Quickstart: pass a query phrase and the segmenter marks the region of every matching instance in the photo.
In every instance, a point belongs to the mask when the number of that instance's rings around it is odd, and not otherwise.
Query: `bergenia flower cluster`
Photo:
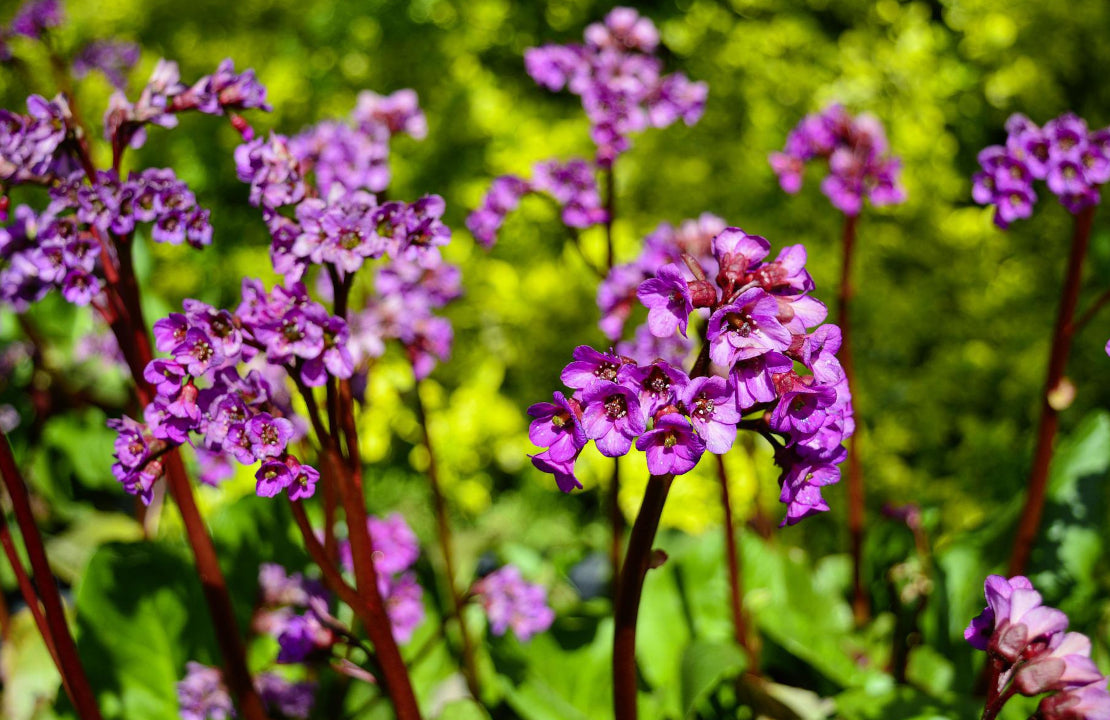
[[[52,203],[41,213],[36,213],[27,205],[16,207],[13,223],[0,231],[0,300],[21,311],[41,299],[52,289],[59,289],[66,301],[82,306],[92,303],[102,287],[101,244],[107,233],[129,237],[140,223],[151,223],[150,236],[154,241],[171,244],[187,243],[197,249],[210,244],[212,236],[209,211],[199,206],[193,193],[168,169],[149,168],[121,180],[113,171],[98,171],[92,184],[85,182],[78,173],[68,180],[57,180],[50,191]]]
[[[598,148],[596,160],[600,166],[609,167],[618,156],[630,147],[629,135],[653,127],[666,127],[681,119],[688,125],[695,124],[703,112],[708,90],[704,83],[692,82],[681,73],[662,74],[662,61],[655,55],[660,38],[653,23],[632,8],[616,7],[608,14],[603,23],[593,23],[585,29],[584,44],[550,45],[529,49],[524,53],[527,73],[540,85],[552,91],[567,90],[580,97],[591,126],[591,137]]]
[[[708,316],[703,354],[690,372],[659,358],[648,363],[581,345],[560,377],[573,392],[569,398],[557,391],[551,402],[531,406],[530,440],[547,449],[531,458],[538,469],[553,474],[564,492],[580,486],[572,467],[588,440],[593,440],[601,454],[615,458],[628,453],[632,445],[645,452],[650,473],[681,475],[693,469],[705,451],[721,455],[731,449],[740,423],[765,435],[776,445],[776,462],[783,468],[781,501],[787,505],[786,524],[792,524],[813,513],[827,509],[819,488],[839,480],[838,464],[846,455],[841,442],[854,431],[851,398],[843,371],[836,357],[841,334],[835,325],[821,325],[828,312],[823,304],[809,295],[814,285],[805,267],[806,253],[801,244],[784,248],[774,261],[765,261],[771,245],[763,238],[730,226],[712,239],[713,277],[691,254],[683,254],[683,264],[667,263],[639,285],[638,298],[649,310],[647,327],[658,338],[687,334],[691,315]]]
[[[243,302],[234,314],[191,299],[185,302],[184,313],[174,313],[154,324],[156,348],[170,357],[153,359],[144,370],[144,377],[153,387],[156,395],[144,412],[145,424],[126,417],[109,423],[117,430],[115,475],[129,492],[149,502],[152,484],[162,473],[160,457],[168,449],[191,441],[193,433],[200,438],[194,443],[208,451],[232,457],[246,466],[261,462],[256,474],[258,496],[272,497],[285,490],[292,500],[312,496],[320,473],[286,451],[296,428],[286,416],[289,408],[279,407],[267,381],[257,369],[241,376],[237,366],[258,357],[273,365],[281,366],[306,387],[323,385],[329,375],[347,379],[354,369],[346,344],[348,327],[343,319],[329,314],[322,305],[309,299],[302,283],[275,287],[267,294],[260,281],[247,279],[243,284]]]
[[[1073,214],[1098,203],[1100,198],[1098,187],[1110,180],[1110,127],[1090,132],[1084,120],[1071,113],[1067,113],[1039,127],[1024,115],[1014,114],[1006,121],[1007,139],[1005,145],[994,145],[983,149],[978,157],[982,170],[973,176],[973,199],[979,204],[996,206],[994,223],[1005,230],[1015,219],[1031,217],[1037,198],[1034,188],[1034,180],[1043,180],[1064,206]]]
[[[963,636],[974,647],[988,653],[993,686],[988,689],[988,702],[995,701],[994,714],[1015,692],[1032,698],[1049,692],[1039,703],[1036,717],[1042,720],[1085,720],[1110,718],[1110,694],[1107,690],[1107,681],[1090,658],[1091,641],[1080,633],[1066,632],[1069,622],[1067,616],[1060,610],[1043,605],[1041,596],[1025,576],[1009,578],[991,574],[984,585],[987,607],[970,623]]]
[[[834,104],[818,113],[806,115],[788,135],[783,152],[771,153],[769,160],[784,191],[793,195],[801,188],[805,163],[816,158],[827,160],[830,173],[821,182],[821,189],[835,207],[848,216],[858,216],[865,199],[877,206],[899,204],[905,200],[905,192],[900,183],[900,160],[888,155],[888,145],[881,122],[874,116],[865,113],[853,117],[842,105]]]
[[[317,657],[326,657],[338,638],[324,625],[318,612],[330,619],[327,610],[328,599],[324,591],[318,584],[303,577],[300,573],[288,574],[282,566],[266,562],[259,569],[260,599],[252,623],[255,632],[273,636],[279,643],[278,663],[286,664],[307,662]],[[235,716],[233,705],[219,669],[194,662],[187,662],[185,677],[176,684],[182,720],[226,720]],[[254,676],[254,685],[267,709],[287,718],[306,719],[314,706],[316,685],[311,682],[292,682],[275,673],[265,672]]]
[[[383,598],[390,621],[394,638],[400,643],[407,643],[424,618],[423,589],[419,584],[413,567],[421,554],[417,538],[401,514],[393,513],[384,518],[371,516],[367,518],[367,526],[370,536],[378,582],[378,589]],[[344,540],[339,544],[340,561],[348,572],[353,572],[353,561],[349,542]]]
[[[552,160],[539,162],[533,168],[533,176],[531,180],[512,175],[496,177],[480,206],[467,217],[467,227],[478,241],[487,248],[495,244],[498,232],[507,215],[515,209],[523,197],[529,194],[545,194],[559,206],[562,222],[569,228],[582,229],[606,222],[609,213],[602,207],[595,176],[596,168],[590,163],[581,159],[573,159],[564,163]]]
[[[0,63],[11,59],[11,52],[7,45],[8,38],[15,36],[22,36],[35,40],[40,40],[48,29],[61,25],[63,21],[62,9],[59,0],[26,0],[18,10],[6,27],[0,27]]]
[[[484,576],[471,587],[471,594],[478,598],[489,620],[491,631],[496,635],[503,635],[511,628],[519,641],[527,641],[534,635],[548,629],[554,621],[554,612],[547,604],[547,591],[543,586],[525,581],[516,565],[506,565]]]

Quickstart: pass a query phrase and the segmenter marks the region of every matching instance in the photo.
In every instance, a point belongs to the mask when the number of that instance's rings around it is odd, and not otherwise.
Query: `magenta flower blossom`
[[[709,321],[707,337],[710,343],[710,358],[719,365],[730,366],[737,361],[750,359],[771,352],[781,352],[790,347],[792,336],[778,320],[778,302],[761,288],[750,288],[742,293],[731,303],[715,311]]]
[[[537,403],[528,408],[528,414],[534,418],[529,427],[529,438],[533,444],[548,449],[544,454],[549,461],[562,462],[573,459],[586,443],[587,439],[580,421],[582,411],[576,400],[569,400],[560,392],[554,392],[553,397],[554,403]]]
[[[582,426],[587,438],[594,440],[599,450],[606,456],[617,457],[627,453],[634,439],[645,431],[644,415],[636,392],[628,387],[606,380],[597,380],[583,394],[581,401],[583,408]]]
[[[599,352],[588,346],[578,346],[573,353],[574,360],[565,367],[561,374],[561,379],[566,386],[575,389],[585,389],[599,381],[613,382],[617,380],[620,369],[623,364],[622,359],[616,355]]]
[[[737,433],[737,425],[741,418],[737,405],[736,392],[730,380],[716,376],[692,378],[680,395],[682,405],[688,413],[690,422],[696,430],[710,452],[723,455],[731,449]]]
[[[470,591],[479,598],[490,622],[491,631],[496,635],[503,635],[511,628],[519,640],[526,641],[536,634],[547,630],[554,621],[554,612],[547,605],[547,591],[542,586],[526,582],[514,565],[507,565],[481,578]]]
[[[581,489],[582,485],[575,476],[573,469],[578,453],[568,460],[552,460],[547,451],[530,456],[533,465],[540,471],[554,476],[557,486],[563,493],[568,493],[575,489]]]
[[[788,135],[784,152],[770,154],[769,161],[784,191],[793,195],[801,189],[805,162],[815,158],[827,159],[830,173],[821,182],[821,189],[835,207],[850,216],[858,215],[866,199],[876,206],[899,204],[905,200],[905,192],[900,183],[900,160],[886,156],[887,144],[883,128],[877,118],[866,114],[853,117],[840,105],[832,105],[817,114],[806,116]]]
[[[689,422],[681,414],[671,413],[656,419],[653,429],[641,435],[636,442],[636,448],[646,453],[649,472],[656,475],[668,474],[681,475],[693,469],[706,449],[705,443],[694,432]]]
[[[1099,186],[1110,180],[1110,147],[1106,142],[1110,128],[1092,132],[1081,118],[1069,113],[1049,121],[1041,129],[1023,115],[1014,114],[1006,123],[1007,137],[1005,145],[986,147],[979,155],[981,170],[973,176],[972,198],[979,204],[996,205],[995,224],[1004,229],[1015,220],[1031,216],[1037,199],[1033,185],[1035,180],[1043,180],[1066,208],[1074,214],[1099,202]]]
[[[416,536],[400,513],[394,512],[384,518],[368,517],[367,524],[373,550],[381,555],[375,556],[375,564],[379,572],[389,574],[400,573],[415,565],[420,553],[419,544]]]
[[[677,329],[684,337],[686,335],[688,319],[694,308],[689,286],[678,266],[671,264],[661,267],[656,276],[642,282],[637,291],[637,295],[642,303],[649,308],[648,325],[652,333],[660,338],[673,335]]]
[[[673,367],[660,359],[642,366],[629,364],[623,375],[622,384],[633,389],[637,392],[645,423],[657,413],[668,407],[676,404],[684,388],[689,381],[688,375],[680,369]]]

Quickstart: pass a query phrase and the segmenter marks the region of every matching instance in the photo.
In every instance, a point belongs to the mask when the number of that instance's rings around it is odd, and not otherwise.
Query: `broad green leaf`
[[[106,720],[140,718],[174,718],[178,712],[175,684],[183,675],[185,663],[190,660],[211,664],[216,660],[214,638],[200,584],[191,565],[179,554],[155,542],[132,544],[110,544],[102,546],[92,557],[76,593],[78,647]]]
[[[685,717],[691,717],[699,703],[713,691],[723,681],[735,677],[744,671],[747,664],[746,659],[741,649],[734,644],[703,641],[695,641],[688,646],[683,654],[681,669],[681,694]]]
[[[0,676],[3,680],[4,691],[0,697],[0,715],[7,720],[48,720],[55,717],[51,708],[54,698],[62,693],[60,677],[29,610],[25,608],[9,617],[9,634],[5,642],[0,645]]]

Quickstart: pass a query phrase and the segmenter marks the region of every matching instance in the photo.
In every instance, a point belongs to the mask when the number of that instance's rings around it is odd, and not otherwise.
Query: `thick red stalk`
[[[420,383],[417,379],[414,385],[415,404],[418,421],[421,427],[428,456],[428,465],[426,473],[433,496],[433,505],[437,527],[437,536],[444,565],[444,571],[450,603],[450,614],[458,624],[462,658],[462,670],[470,693],[479,702],[481,698],[479,675],[473,647],[473,642],[463,616],[464,599],[456,584],[456,577],[452,534],[449,520],[447,504],[439,478],[435,452],[430,435],[425,408],[420,393]]]
[[[17,585],[23,598],[31,613],[33,620],[60,675],[66,692],[72,698],[72,693],[53,642],[49,628],[34,586],[23,565],[15,545],[3,512],[0,512],[0,541],[17,581]],[[6,623],[5,630],[11,630]]]
[[[1018,526],[1009,566],[1009,576],[1024,574],[1038,532],[1044,504],[1048,475],[1053,453],[1053,446],[1058,424],[1058,412],[1049,398],[1063,380],[1074,332],[1073,319],[1077,305],[1082,276],[1083,263],[1088,249],[1095,207],[1084,208],[1076,217],[1070,253],[1053,335],[1046,379],[1041,399],[1041,412],[1033,461],[1028,483],[1026,500]]]
[[[650,475],[641,508],[633,525],[624,562],[621,570],[616,599],[613,662],[613,685],[614,711],[616,720],[636,720],[638,714],[635,652],[638,611],[645,578],[652,562],[652,547],[666,499],[673,480],[673,475]]]
[[[0,431],[0,472],[12,501],[13,511],[20,529],[31,566],[49,633],[43,635],[53,646],[66,689],[80,717],[89,720],[100,720],[101,715],[77,651],[76,645],[68,627],[60,595],[47,559],[43,542],[35,523],[28,494],[21,474],[16,464],[5,434]],[[19,560],[13,557],[13,571]]]
[[[841,330],[842,342],[838,357],[844,370],[856,410],[856,433],[848,442],[847,474],[848,524],[850,539],[850,551],[853,563],[853,614],[857,625],[865,623],[870,617],[870,604],[863,580],[863,555],[865,512],[864,482],[859,454],[859,440],[862,424],[858,410],[858,401],[851,341],[850,301],[854,293],[851,278],[853,253],[855,242],[858,216],[845,214],[842,238],[843,258],[838,300],[837,320]]]
[[[361,480],[361,468],[347,468],[341,458],[331,449],[325,449],[322,457],[325,482],[333,482],[338,485],[346,517],[358,594],[366,606],[371,622],[366,623],[366,629],[375,650],[382,672],[382,683],[393,704],[398,720],[420,720],[420,713],[408,673],[393,635],[391,626],[378,585],[371,541],[367,525],[367,515],[364,503],[364,492]]]
[[[723,456],[715,455],[721,492],[724,537],[730,589],[730,608],[732,616],[735,640],[745,651],[749,659],[748,672],[752,674],[758,674],[758,654],[753,646],[749,635],[750,631],[743,605],[743,587],[740,569],[740,561],[731,506],[728,475]]]

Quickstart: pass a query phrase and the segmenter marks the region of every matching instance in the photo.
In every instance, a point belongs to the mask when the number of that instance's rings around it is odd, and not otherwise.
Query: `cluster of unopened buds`
[[[783,152],[771,153],[770,162],[784,191],[793,194],[801,188],[805,163],[818,158],[828,161],[829,173],[821,182],[821,189],[835,207],[850,217],[858,215],[865,199],[877,206],[896,204],[905,201],[905,192],[900,183],[900,161],[888,155],[887,140],[880,120],[868,114],[851,115],[840,104],[834,104],[819,113],[806,115],[788,135]]]
[[[973,646],[988,653],[990,685],[988,689],[986,719],[995,717],[1009,698],[1016,694],[1034,697],[1048,693],[1039,703],[1036,716],[1040,720],[1097,720],[1110,718],[1110,694],[1107,690],[1107,681],[1090,657],[1091,641],[1081,633],[1065,632],[1070,621],[1062,611],[1043,605],[1041,596],[1026,577],[1018,576],[1009,579],[993,574],[985,582],[986,609],[973,620],[965,631],[965,639]]]
[[[701,116],[708,92],[705,83],[692,82],[681,73],[662,74],[662,61],[655,55],[659,42],[658,32],[653,23],[632,8],[616,7],[608,14],[602,23],[593,23],[586,28],[584,44],[550,45],[529,49],[524,53],[527,73],[540,85],[552,91],[566,89],[580,97],[591,126],[591,137],[597,146],[597,163],[605,167],[630,146],[629,135],[650,127],[663,128],[680,119],[692,126]]]
[[[1098,186],[1110,181],[1110,127],[1090,132],[1085,121],[1069,112],[1039,127],[1024,115],[1014,114],[1006,122],[1007,138],[1005,145],[996,145],[983,148],[978,157],[982,170],[973,177],[973,198],[977,203],[996,206],[995,223],[1003,229],[1017,219],[1031,217],[1037,198],[1034,188],[1034,180],[1043,180],[1064,206],[1073,214],[1098,203],[1100,198]]]
[[[765,435],[776,448],[776,462],[783,468],[781,500],[788,506],[784,523],[793,523],[817,511],[828,510],[819,487],[836,482],[845,452],[841,442],[854,431],[850,394],[836,354],[841,343],[838,327],[823,324],[828,310],[809,294],[814,285],[805,267],[805,251],[801,244],[784,248],[773,262],[764,262],[771,245],[763,238],[730,226],[714,237],[709,257],[698,258],[684,252],[682,265],[669,263],[638,285],[638,298],[649,309],[647,326],[654,337],[686,336],[691,315],[708,316],[705,332],[706,345],[690,372],[661,359],[646,363],[581,345],[560,377],[574,392],[569,398],[556,391],[552,403],[539,403],[529,408],[531,441],[546,449],[532,458],[535,467],[553,474],[562,491],[581,486],[573,472],[575,460],[590,439],[604,456],[617,457],[628,453],[633,443],[646,454],[649,471],[656,475],[685,473],[693,469],[705,451],[721,455],[730,449],[741,426]],[[806,375],[795,370],[796,361],[807,369]]]

